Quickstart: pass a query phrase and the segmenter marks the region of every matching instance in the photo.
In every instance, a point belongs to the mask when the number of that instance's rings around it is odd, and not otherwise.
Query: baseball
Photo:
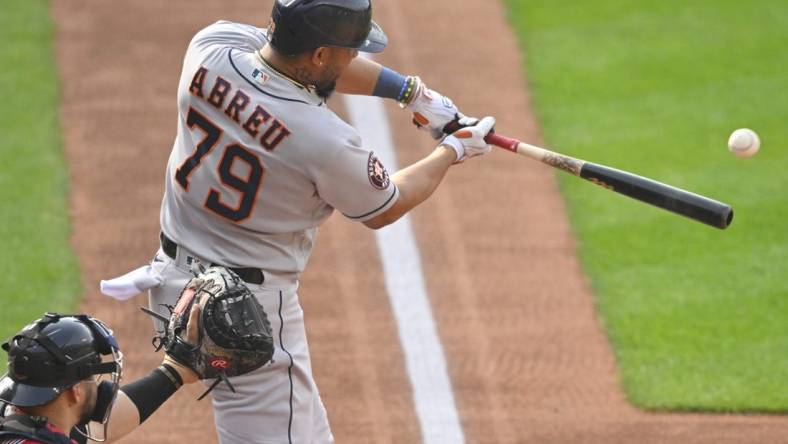
[[[752,157],[757,153],[760,147],[760,141],[758,135],[753,130],[745,128],[734,130],[728,141],[728,147],[730,152],[739,157]]]

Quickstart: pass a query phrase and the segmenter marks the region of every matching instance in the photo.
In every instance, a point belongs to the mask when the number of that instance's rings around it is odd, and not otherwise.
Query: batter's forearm
[[[443,179],[448,169],[456,159],[454,152],[440,145],[429,156],[414,164],[394,174],[392,178],[400,191],[399,202],[402,203],[404,212],[409,211],[430,197]]]
[[[365,222],[366,226],[375,229],[381,228],[394,222],[430,197],[440,184],[449,168],[456,160],[456,153],[449,147],[439,146],[427,157],[399,171],[392,176],[392,180],[399,190],[399,198],[393,206],[383,213]]]
[[[372,95],[381,73],[382,66],[374,61],[361,57],[356,57],[337,81],[337,91],[345,94],[368,95]]]

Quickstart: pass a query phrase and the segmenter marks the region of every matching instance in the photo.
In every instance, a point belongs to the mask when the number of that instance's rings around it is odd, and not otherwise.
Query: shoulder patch
[[[390,181],[389,175],[385,168],[380,161],[374,154],[373,152],[370,152],[367,169],[368,169],[368,175],[371,185],[375,188],[381,190],[388,188]]]

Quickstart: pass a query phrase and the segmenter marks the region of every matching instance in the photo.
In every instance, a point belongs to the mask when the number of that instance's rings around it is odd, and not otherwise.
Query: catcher
[[[270,326],[265,312],[249,290],[233,272],[221,267],[211,267],[188,282],[166,322],[167,327],[155,340],[158,348],[165,348],[166,354],[162,364],[146,376],[121,387],[123,357],[112,331],[102,322],[87,315],[65,315],[49,313],[25,327],[1,346],[8,354],[9,372],[0,379],[0,444],[21,443],[60,444],[85,443],[88,439],[96,441],[114,441],[128,434],[140,425],[182,386],[203,379],[217,378],[212,388],[227,377],[240,375],[260,367],[270,361],[273,351]]]
[[[183,385],[197,381],[197,374],[166,356],[161,365],[142,378],[120,387],[123,367],[122,354],[111,330],[102,322],[87,315],[63,315],[56,313],[48,313],[24,328],[1,346],[8,354],[8,373],[0,379],[0,443],[69,444],[77,442],[114,440],[123,437],[141,424]],[[198,334],[196,328],[190,328],[185,342],[196,343]],[[195,321],[200,314],[198,306],[189,315]]]

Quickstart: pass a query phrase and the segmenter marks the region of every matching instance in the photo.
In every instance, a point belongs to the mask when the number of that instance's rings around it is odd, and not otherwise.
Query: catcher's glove
[[[205,396],[223,380],[234,393],[234,388],[227,377],[246,374],[270,362],[274,352],[271,326],[264,309],[253,294],[235,273],[224,267],[212,266],[202,272],[187,283],[174,308],[170,306],[171,314],[169,319],[143,308],[143,310],[166,323],[166,328],[153,338],[157,351],[163,347],[171,358],[194,371],[202,379],[218,378],[198,400]],[[180,337],[186,332],[191,307],[196,303],[200,306],[198,342],[193,346]]]

